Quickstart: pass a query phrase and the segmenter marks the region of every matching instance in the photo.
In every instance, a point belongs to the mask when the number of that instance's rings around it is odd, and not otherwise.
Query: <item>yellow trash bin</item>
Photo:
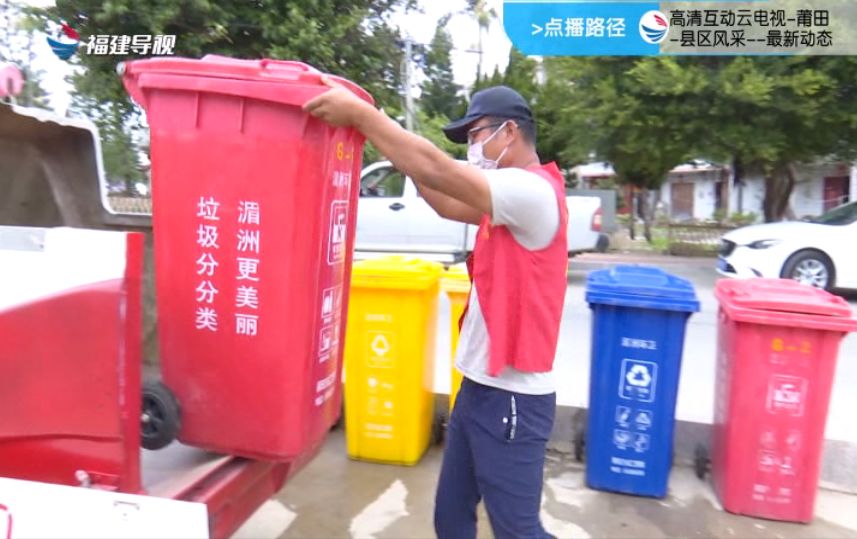
[[[433,437],[434,419],[433,379],[438,295],[442,266],[436,263],[394,256],[354,263],[352,274],[345,348],[345,419],[348,456],[352,458],[387,463],[413,465],[419,461]]]
[[[449,400],[449,410],[451,414],[462,379],[461,373],[455,368],[454,361],[459,335],[459,320],[465,309],[469,295],[471,284],[465,264],[457,264],[448,268],[441,281],[441,286],[448,296],[450,303],[450,330],[451,352],[451,380]]]

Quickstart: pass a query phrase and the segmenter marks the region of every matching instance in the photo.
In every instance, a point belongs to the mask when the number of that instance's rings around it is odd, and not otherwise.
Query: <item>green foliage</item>
[[[462,159],[466,158],[466,145],[458,144],[452,142],[447,139],[442,130],[445,125],[449,123],[450,119],[443,115],[429,116],[425,111],[419,111],[417,117],[419,134],[426,138],[436,146],[450,155],[458,159]]]
[[[729,218],[729,222],[737,226],[745,226],[756,223],[759,217],[756,213],[752,212],[738,212],[730,215]]]
[[[494,71],[490,77],[477,75],[477,78],[471,90],[471,96],[475,93],[483,89],[504,84],[504,75],[496,65]]]
[[[84,49],[88,37],[95,35],[176,35],[175,55],[198,59],[209,53],[241,58],[271,58],[303,61],[323,71],[341,75],[359,84],[373,95],[377,105],[389,110],[399,106],[400,66],[403,58],[399,32],[389,21],[391,11],[398,8],[413,9],[415,0],[339,0],[335,2],[295,2],[287,0],[156,0],[148,3],[125,0],[58,0],[55,7],[30,11],[34,25],[44,27],[45,20],[67,20],[82,36]],[[139,127],[139,116],[115,71],[117,63],[138,56],[98,56],[77,54],[73,61],[85,68],[72,77],[75,88],[74,110],[94,119],[101,129],[105,164],[110,180],[131,182],[139,177],[136,143],[129,134]]]
[[[718,208],[713,212],[712,219],[719,223],[725,221],[727,216],[727,211],[723,208]]]
[[[341,75],[361,85],[373,95],[381,107],[397,101],[402,51],[397,42],[400,36],[386,18],[392,9],[413,6],[413,0],[345,0],[334,2],[294,2],[286,0],[232,0],[213,2],[206,0],[159,0],[141,3],[130,0],[58,0],[56,7],[36,11],[37,16],[54,20],[65,19],[86,38],[93,35],[176,34],[175,55],[198,58],[206,54],[216,54],[244,58],[273,58],[299,60],[310,64],[321,70]],[[74,79],[77,90],[98,101],[116,101],[127,118],[131,105],[115,71],[115,63],[128,58],[80,54],[76,58],[86,69]]]
[[[769,186],[785,186],[768,190],[766,204],[768,220],[780,217],[791,191],[790,165],[827,157],[852,160],[857,151],[857,80],[852,76],[857,68],[857,58],[844,56],[746,57],[672,57],[551,58],[546,60],[548,80],[539,97],[539,121],[551,130],[542,130],[542,142],[566,167],[582,161],[591,150],[601,159],[611,162],[623,182],[647,189],[658,188],[668,170],[694,156],[728,162],[736,159],[747,167],[759,170],[769,178]]]
[[[502,78],[502,84],[513,88],[532,104],[535,102],[538,94],[538,86],[536,80],[536,69],[537,63],[535,60],[528,58],[514,48],[510,50],[508,65]]]
[[[452,69],[451,54],[453,46],[451,37],[445,26],[449,17],[445,17],[438,25],[434,37],[426,54],[424,70],[427,79],[421,86],[422,94],[420,100],[420,106],[430,116],[444,116],[448,118],[457,118],[463,115],[466,105],[459,94],[461,87],[455,83]]]
[[[17,66],[24,77],[24,85],[20,94],[15,98],[17,104],[30,107],[49,108],[48,94],[41,85],[44,72],[33,67],[33,61],[35,57],[35,40],[41,38],[35,33],[36,29],[25,16],[25,11],[17,2],[8,2],[0,7],[0,18],[7,22],[0,30],[0,62],[9,62]]]

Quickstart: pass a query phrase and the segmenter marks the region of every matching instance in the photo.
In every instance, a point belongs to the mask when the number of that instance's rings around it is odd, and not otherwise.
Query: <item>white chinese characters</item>
[[[252,337],[257,336],[259,331],[259,315],[260,301],[259,286],[260,278],[259,274],[261,241],[261,207],[258,201],[245,201],[239,201],[237,242],[236,249],[238,255],[236,280],[239,284],[236,289],[235,302],[235,331],[237,335]]]
[[[196,274],[202,278],[195,289],[195,299],[198,305],[195,314],[195,326],[197,330],[214,332],[218,332],[218,313],[214,306],[219,290],[214,282],[219,264],[215,256],[215,250],[219,250],[218,239],[219,231],[216,222],[219,221],[218,212],[220,205],[213,197],[200,197],[197,207],[197,217],[201,221],[197,228],[197,245],[204,250],[196,260]]]
[[[176,35],[110,35],[101,34],[89,36],[85,52],[90,55],[99,56],[116,55],[125,56],[130,54],[164,56],[173,55],[176,42]]]
[[[568,17],[564,19],[559,17],[553,17],[542,25],[532,23],[532,36],[541,35],[545,38],[605,39],[626,38],[626,23],[624,18],[585,17]]]

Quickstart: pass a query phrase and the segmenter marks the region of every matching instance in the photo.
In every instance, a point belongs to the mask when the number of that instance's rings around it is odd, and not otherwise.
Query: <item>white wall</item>
[[[851,171],[850,192],[850,201],[857,201],[857,162],[854,162],[851,167]]]
[[[720,171],[710,171],[685,174],[670,174],[661,190],[660,200],[667,212],[671,216],[672,185],[675,183],[694,182],[694,209],[693,218],[699,220],[712,219],[715,210],[716,198],[716,182],[720,180],[721,175]]]
[[[798,167],[795,187],[790,199],[790,204],[796,218],[819,215],[823,212],[824,186],[824,178],[828,176],[841,176],[841,168],[836,165],[805,165]],[[764,179],[760,176],[745,176],[745,183],[743,201],[743,213],[752,212],[763,217]],[[851,169],[851,200],[857,200],[857,162]],[[730,212],[738,212],[738,191],[735,187],[730,196]]]
[[[815,216],[823,213],[823,195],[824,183],[823,176],[817,177],[809,177],[805,175],[805,171],[800,171],[798,180],[791,195],[790,202],[791,207],[796,217],[801,218],[805,216]]]
[[[740,211],[745,214],[750,212],[755,213],[761,220],[763,216],[763,204],[765,188],[763,178],[758,176],[745,176],[743,179],[744,186],[740,188],[735,185],[730,194],[730,211],[734,213]],[[738,204],[739,198],[739,189],[743,190],[742,206],[739,210]]]
[[[696,183],[695,193],[694,214],[694,219],[708,219],[712,218],[716,209],[716,182],[719,177],[719,173],[713,173],[699,174],[700,178]]]
[[[823,212],[824,200],[824,177],[843,175],[841,165],[804,165],[797,168],[796,184],[790,199],[790,205],[797,218],[819,215]],[[700,220],[712,218],[715,211],[717,182],[722,178],[719,170],[709,172],[673,173],[669,175],[661,190],[660,202],[666,214],[671,216],[672,184],[691,181],[695,184],[694,218]],[[765,192],[764,179],[761,175],[746,175],[744,179],[742,207],[740,211],[744,213],[754,212],[761,220],[764,214],[763,205]],[[730,184],[728,205],[730,213],[738,212],[739,187]],[[857,200],[857,161],[850,168],[850,200]]]
[[[806,165],[798,168],[798,180],[790,202],[797,218],[822,214],[824,210],[824,177],[847,175],[850,171],[837,164],[832,165]],[[851,196],[854,197],[854,169],[851,167]]]

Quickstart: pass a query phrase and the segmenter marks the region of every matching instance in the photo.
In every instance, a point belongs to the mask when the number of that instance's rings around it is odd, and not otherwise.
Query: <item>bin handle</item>
[[[320,73],[320,71],[313,67],[301,62],[296,61],[268,59],[260,59],[260,66],[262,69],[283,68],[300,71],[308,73]]]

